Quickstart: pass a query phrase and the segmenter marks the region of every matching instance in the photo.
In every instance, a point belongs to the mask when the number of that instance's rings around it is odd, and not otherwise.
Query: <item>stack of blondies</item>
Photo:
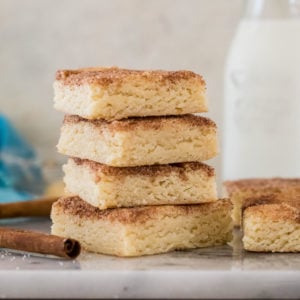
[[[215,176],[214,169],[202,162],[215,156],[218,152],[216,126],[212,120],[191,113],[207,112],[206,85],[201,76],[189,71],[145,71],[129,70],[113,68],[90,68],[75,70],[62,70],[57,72],[54,85],[55,93],[55,108],[66,113],[58,146],[58,151],[69,156],[68,162],[63,167],[65,174],[64,180],[67,194],[55,203],[52,210],[52,234],[74,238],[80,241],[83,247],[88,251],[121,256],[134,256],[161,253],[177,249],[186,249],[226,244],[231,238],[231,204],[229,200],[217,199]]]

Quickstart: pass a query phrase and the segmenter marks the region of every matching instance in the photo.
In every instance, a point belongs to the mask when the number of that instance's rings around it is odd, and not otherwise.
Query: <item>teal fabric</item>
[[[0,202],[18,201],[21,200],[31,199],[41,194],[45,186],[40,165],[38,161],[34,150],[17,131],[12,125],[6,117],[0,114]]]

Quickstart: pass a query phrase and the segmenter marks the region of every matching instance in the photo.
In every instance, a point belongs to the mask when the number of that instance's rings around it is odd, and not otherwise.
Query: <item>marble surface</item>
[[[140,297],[155,298],[161,297],[174,298],[239,298],[243,297],[254,298],[300,298],[300,254],[262,254],[243,251],[240,239],[240,233],[236,231],[232,247],[228,246],[201,249],[190,251],[177,251],[167,254],[136,258],[120,258],[83,252],[78,259],[69,261],[51,257],[8,251],[4,249],[0,249],[0,298],[44,298],[102,298],[136,298]],[[10,226],[40,230],[48,233],[50,226],[50,221],[45,219],[24,219],[18,221],[0,222],[0,226]]]

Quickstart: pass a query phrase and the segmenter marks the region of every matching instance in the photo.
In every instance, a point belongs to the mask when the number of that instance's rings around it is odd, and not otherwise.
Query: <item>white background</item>
[[[220,128],[222,124],[223,72],[224,61],[242,10],[242,0],[153,0],[87,0],[83,1],[75,0],[0,0],[0,111],[8,116],[15,125],[38,150],[42,160],[52,160],[63,159],[54,151],[59,136],[62,114],[53,110],[52,100],[53,96],[52,85],[56,69],[114,65],[129,68],[189,69],[202,74],[207,82],[210,110],[208,116],[214,119]],[[219,173],[221,156],[210,163],[216,166]]]

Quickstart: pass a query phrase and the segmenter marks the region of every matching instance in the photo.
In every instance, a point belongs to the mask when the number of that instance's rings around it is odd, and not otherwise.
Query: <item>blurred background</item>
[[[190,69],[203,75],[207,83],[210,111],[208,115],[221,127],[222,120],[223,70],[225,57],[241,14],[242,0],[191,0],[187,1],[177,0],[156,0],[152,1],[142,0],[87,0],[83,1],[65,0],[56,1],[50,0],[0,0],[0,38],[1,42],[0,55],[1,74],[0,87],[0,111],[7,116],[21,133],[35,148],[43,164],[48,170],[47,175],[49,180],[58,175],[59,169],[55,166],[63,162],[64,157],[56,153],[55,146],[57,142],[63,114],[54,110],[52,101],[53,95],[52,85],[56,69],[115,65],[126,68],[149,69]],[[221,157],[211,162],[220,170]]]

